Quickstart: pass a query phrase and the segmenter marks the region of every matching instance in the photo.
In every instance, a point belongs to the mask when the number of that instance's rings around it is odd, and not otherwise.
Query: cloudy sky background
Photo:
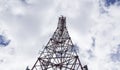
[[[90,70],[120,70],[120,12],[120,0],[69,0],[0,0],[0,35],[4,36],[11,41],[8,46],[1,46],[0,44],[0,70],[25,70],[27,66],[32,67],[37,59],[39,51],[41,50],[41,52],[44,46],[45,46],[55,30],[58,22],[58,18],[61,14],[62,15],[66,16],[67,20],[67,25],[69,33],[73,41],[73,43],[78,45],[79,47],[79,53],[80,59],[83,65],[87,64],[89,69]]]

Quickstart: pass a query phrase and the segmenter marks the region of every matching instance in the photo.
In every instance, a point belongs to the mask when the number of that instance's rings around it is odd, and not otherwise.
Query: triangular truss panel
[[[51,37],[49,41],[43,50],[40,54],[40,55],[34,65],[31,70],[87,70],[87,66],[86,68],[82,67],[79,57],[77,54],[75,49],[74,49],[75,47],[72,42],[71,37],[70,37],[66,27],[66,17],[60,16],[62,17],[59,17],[58,25],[57,28],[54,33],[52,37]]]

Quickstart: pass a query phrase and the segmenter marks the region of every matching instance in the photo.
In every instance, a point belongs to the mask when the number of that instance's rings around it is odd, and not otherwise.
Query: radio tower
[[[80,61],[79,56],[77,55],[75,47],[71,39],[71,37],[70,37],[66,27],[66,17],[60,16],[62,17],[59,17],[58,25],[56,30],[53,35],[50,39],[49,41],[43,50],[40,54],[40,55],[34,65],[31,70],[88,70],[86,64],[83,68],[82,65]]]

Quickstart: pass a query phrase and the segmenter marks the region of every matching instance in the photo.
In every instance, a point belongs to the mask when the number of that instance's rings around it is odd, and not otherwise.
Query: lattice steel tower
[[[72,42],[71,37],[70,37],[66,27],[66,17],[60,16],[62,17],[59,17],[58,25],[56,30],[53,35],[50,39],[49,41],[43,50],[40,54],[40,55],[34,65],[31,70],[88,70],[86,64],[83,68],[79,58],[79,56],[77,55],[75,47],[73,43]]]

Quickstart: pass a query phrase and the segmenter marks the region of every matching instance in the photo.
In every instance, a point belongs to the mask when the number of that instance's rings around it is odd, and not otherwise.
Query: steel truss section
[[[34,65],[31,70],[86,70],[82,67],[78,54],[77,56],[76,48],[75,50],[76,46],[72,43],[71,37],[70,37],[66,27],[66,17],[60,16],[62,17],[59,17],[58,25],[56,30],[53,35],[50,39],[49,41],[42,52],[41,51],[40,55]]]

